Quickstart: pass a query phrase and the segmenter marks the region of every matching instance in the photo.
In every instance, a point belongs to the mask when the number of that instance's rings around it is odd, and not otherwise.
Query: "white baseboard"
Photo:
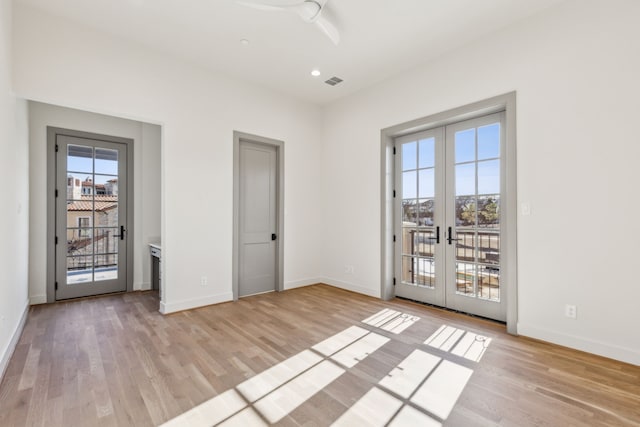
[[[287,282],[283,285],[285,290],[294,289],[296,288],[308,286],[320,283],[323,283],[323,278],[317,277],[313,277],[315,278],[310,278],[293,281]]]
[[[164,301],[160,303],[160,312],[163,314],[168,314],[180,311],[188,310],[224,302],[233,301],[233,294],[229,292],[221,294],[213,295],[205,297],[166,303]]]
[[[358,293],[370,296],[377,298],[380,298],[380,289],[375,290],[357,285],[350,283],[338,280],[324,277],[316,279],[321,283]]]
[[[33,295],[35,296],[30,296],[29,300],[29,304],[32,305],[46,304],[47,302],[47,296],[45,295]]]
[[[21,318],[13,333],[10,341],[7,347],[2,354],[0,358],[0,383],[1,383],[7,368],[10,360],[14,352],[18,342],[22,334],[28,315],[30,305],[28,300],[26,301]]]
[[[640,366],[640,349],[633,349],[601,342],[579,337],[520,323],[518,323],[518,334],[524,336],[564,346],[594,354],[628,363]]]

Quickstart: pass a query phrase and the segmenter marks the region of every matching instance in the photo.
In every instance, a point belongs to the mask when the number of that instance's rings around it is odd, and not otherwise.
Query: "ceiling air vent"
[[[343,80],[335,76],[329,79],[324,82],[329,85],[334,86],[342,82],[343,82]]]

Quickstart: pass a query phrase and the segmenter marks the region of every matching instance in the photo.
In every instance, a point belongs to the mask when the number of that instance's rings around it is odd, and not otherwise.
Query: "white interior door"
[[[278,187],[277,178],[277,156],[276,147],[263,144],[241,141],[239,151],[239,240],[238,293],[240,297],[277,290],[277,191]]]
[[[506,297],[501,279],[501,241],[505,239],[500,207],[503,203],[506,185],[504,157],[505,145],[504,113],[498,113],[410,135],[396,139],[396,202],[395,246],[396,258],[396,295],[502,321],[506,321]]]
[[[55,299],[59,300],[127,290],[127,144],[63,135],[56,135],[56,202]]]

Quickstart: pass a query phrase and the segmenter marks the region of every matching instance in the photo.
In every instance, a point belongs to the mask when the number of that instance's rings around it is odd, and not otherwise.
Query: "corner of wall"
[[[325,277],[319,279],[321,283],[345,290],[369,296],[376,298],[381,298],[380,293],[380,288],[373,289],[354,284],[353,283]]]

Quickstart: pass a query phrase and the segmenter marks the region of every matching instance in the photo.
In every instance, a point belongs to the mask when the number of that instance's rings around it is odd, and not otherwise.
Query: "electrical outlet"
[[[577,317],[577,309],[575,305],[572,305],[568,304],[566,305],[565,306],[565,317],[573,319],[576,319]]]
[[[201,285],[203,286],[207,286],[208,280],[206,276],[202,276],[201,279]]]
[[[528,202],[522,202],[521,205],[521,213],[523,216],[527,216],[531,215],[531,206],[530,202],[526,201]]]
[[[354,266],[352,265],[345,265],[345,274],[354,274]]]

